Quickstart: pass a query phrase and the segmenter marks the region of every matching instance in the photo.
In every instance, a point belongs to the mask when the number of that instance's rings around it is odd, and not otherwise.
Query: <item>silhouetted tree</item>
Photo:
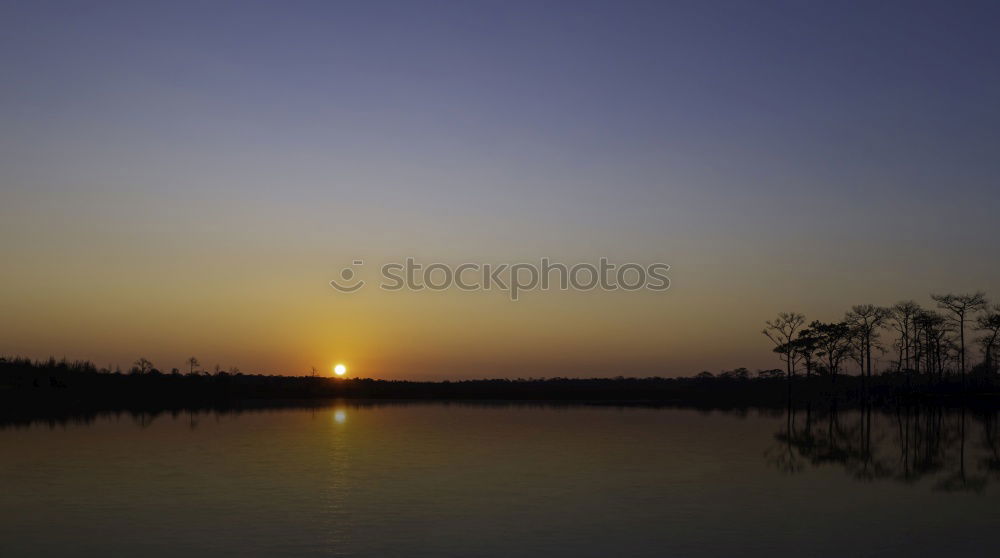
[[[200,363],[196,357],[192,356],[187,359],[187,363],[189,364],[189,374],[194,374],[196,367],[200,366]]]
[[[911,350],[913,342],[914,321],[923,309],[915,301],[901,301],[890,308],[890,325],[899,335],[899,340],[897,344],[899,352],[899,356],[897,364],[897,371],[907,371],[912,370],[911,361]]]
[[[774,351],[782,355],[782,358],[786,365],[786,371],[789,379],[793,378],[796,355],[792,343],[798,330],[805,323],[805,318],[802,314],[781,312],[775,320],[767,321],[762,333],[770,339],[775,346]]]
[[[793,349],[802,361],[806,369],[806,378],[810,377],[813,370],[819,344],[818,334],[810,327],[800,331],[797,338],[792,343]]]
[[[995,350],[1000,339],[1000,305],[996,305],[978,318],[976,322],[976,329],[987,333],[978,340],[983,348],[984,356],[984,362],[987,372],[991,373],[995,371],[996,367],[994,361],[996,355]]]
[[[140,374],[146,374],[150,372],[153,368],[153,364],[147,359],[143,357],[141,357],[133,363],[134,369]]]
[[[952,322],[957,326],[959,335],[959,367],[963,384],[964,386],[966,369],[965,348],[965,324],[970,315],[985,309],[987,303],[985,293],[978,292],[971,294],[962,294],[930,295],[938,304],[939,308],[945,309],[952,313]]]
[[[815,321],[810,326],[816,341],[816,356],[822,359],[827,371],[835,381],[841,364],[848,355],[851,348],[850,342],[851,328],[846,322],[826,323]]]
[[[720,373],[719,378],[729,380],[745,380],[749,379],[749,372],[746,368],[742,367],[729,371],[724,371]]]
[[[926,310],[921,312],[915,317],[914,322],[917,332],[915,338],[919,341],[915,346],[917,353],[917,362],[919,362],[919,357],[923,355],[924,369],[930,381],[936,373],[939,379],[943,377],[943,364],[948,345],[947,337],[950,332],[945,318],[936,312]]]
[[[889,309],[869,304],[854,305],[845,316],[845,320],[851,327],[856,337],[856,341],[859,352],[858,362],[862,365],[862,376],[872,377],[872,349],[877,346],[880,327],[882,327],[889,315]]]

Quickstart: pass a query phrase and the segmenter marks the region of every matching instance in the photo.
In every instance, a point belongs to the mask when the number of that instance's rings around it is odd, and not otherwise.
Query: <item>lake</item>
[[[232,412],[183,412],[152,414],[105,414],[78,420],[3,424],[0,428],[0,556],[427,556],[683,556],[993,556],[1000,551],[1000,422],[996,411],[906,407],[881,411],[809,409],[732,412],[614,406],[435,403],[390,404],[339,402],[327,405]]]

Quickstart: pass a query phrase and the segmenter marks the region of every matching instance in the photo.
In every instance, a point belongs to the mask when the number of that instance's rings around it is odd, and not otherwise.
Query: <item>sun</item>
[[[338,376],[342,376],[346,374],[347,370],[346,366],[343,364],[336,364],[333,368],[333,370],[334,374]]]

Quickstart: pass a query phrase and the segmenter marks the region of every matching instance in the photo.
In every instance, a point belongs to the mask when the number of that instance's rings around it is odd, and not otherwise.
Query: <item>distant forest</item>
[[[964,295],[933,295],[939,308],[930,311],[909,300],[890,307],[855,305],[840,322],[807,322],[802,314],[787,312],[768,322],[763,330],[783,367],[752,372],[745,368],[678,378],[532,378],[421,382],[316,376],[315,369],[299,377],[246,374],[235,368],[204,370],[196,357],[187,358],[187,370],[160,371],[147,358],[138,358],[128,370],[99,368],[90,362],[61,360],[33,361],[22,358],[0,358],[0,401],[9,412],[31,414],[107,408],[196,408],[231,404],[235,401],[332,398],[375,399],[462,399],[473,400],[584,401],[724,408],[784,405],[836,400],[844,404],[879,404],[911,399],[998,404],[997,342],[1000,335],[1000,307],[990,307],[983,292]]]

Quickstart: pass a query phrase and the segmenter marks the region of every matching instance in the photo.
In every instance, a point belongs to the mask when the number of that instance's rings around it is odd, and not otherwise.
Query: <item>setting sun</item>
[[[345,365],[341,364],[336,364],[333,368],[333,370],[334,374],[338,376],[342,376],[346,374],[347,369]]]

